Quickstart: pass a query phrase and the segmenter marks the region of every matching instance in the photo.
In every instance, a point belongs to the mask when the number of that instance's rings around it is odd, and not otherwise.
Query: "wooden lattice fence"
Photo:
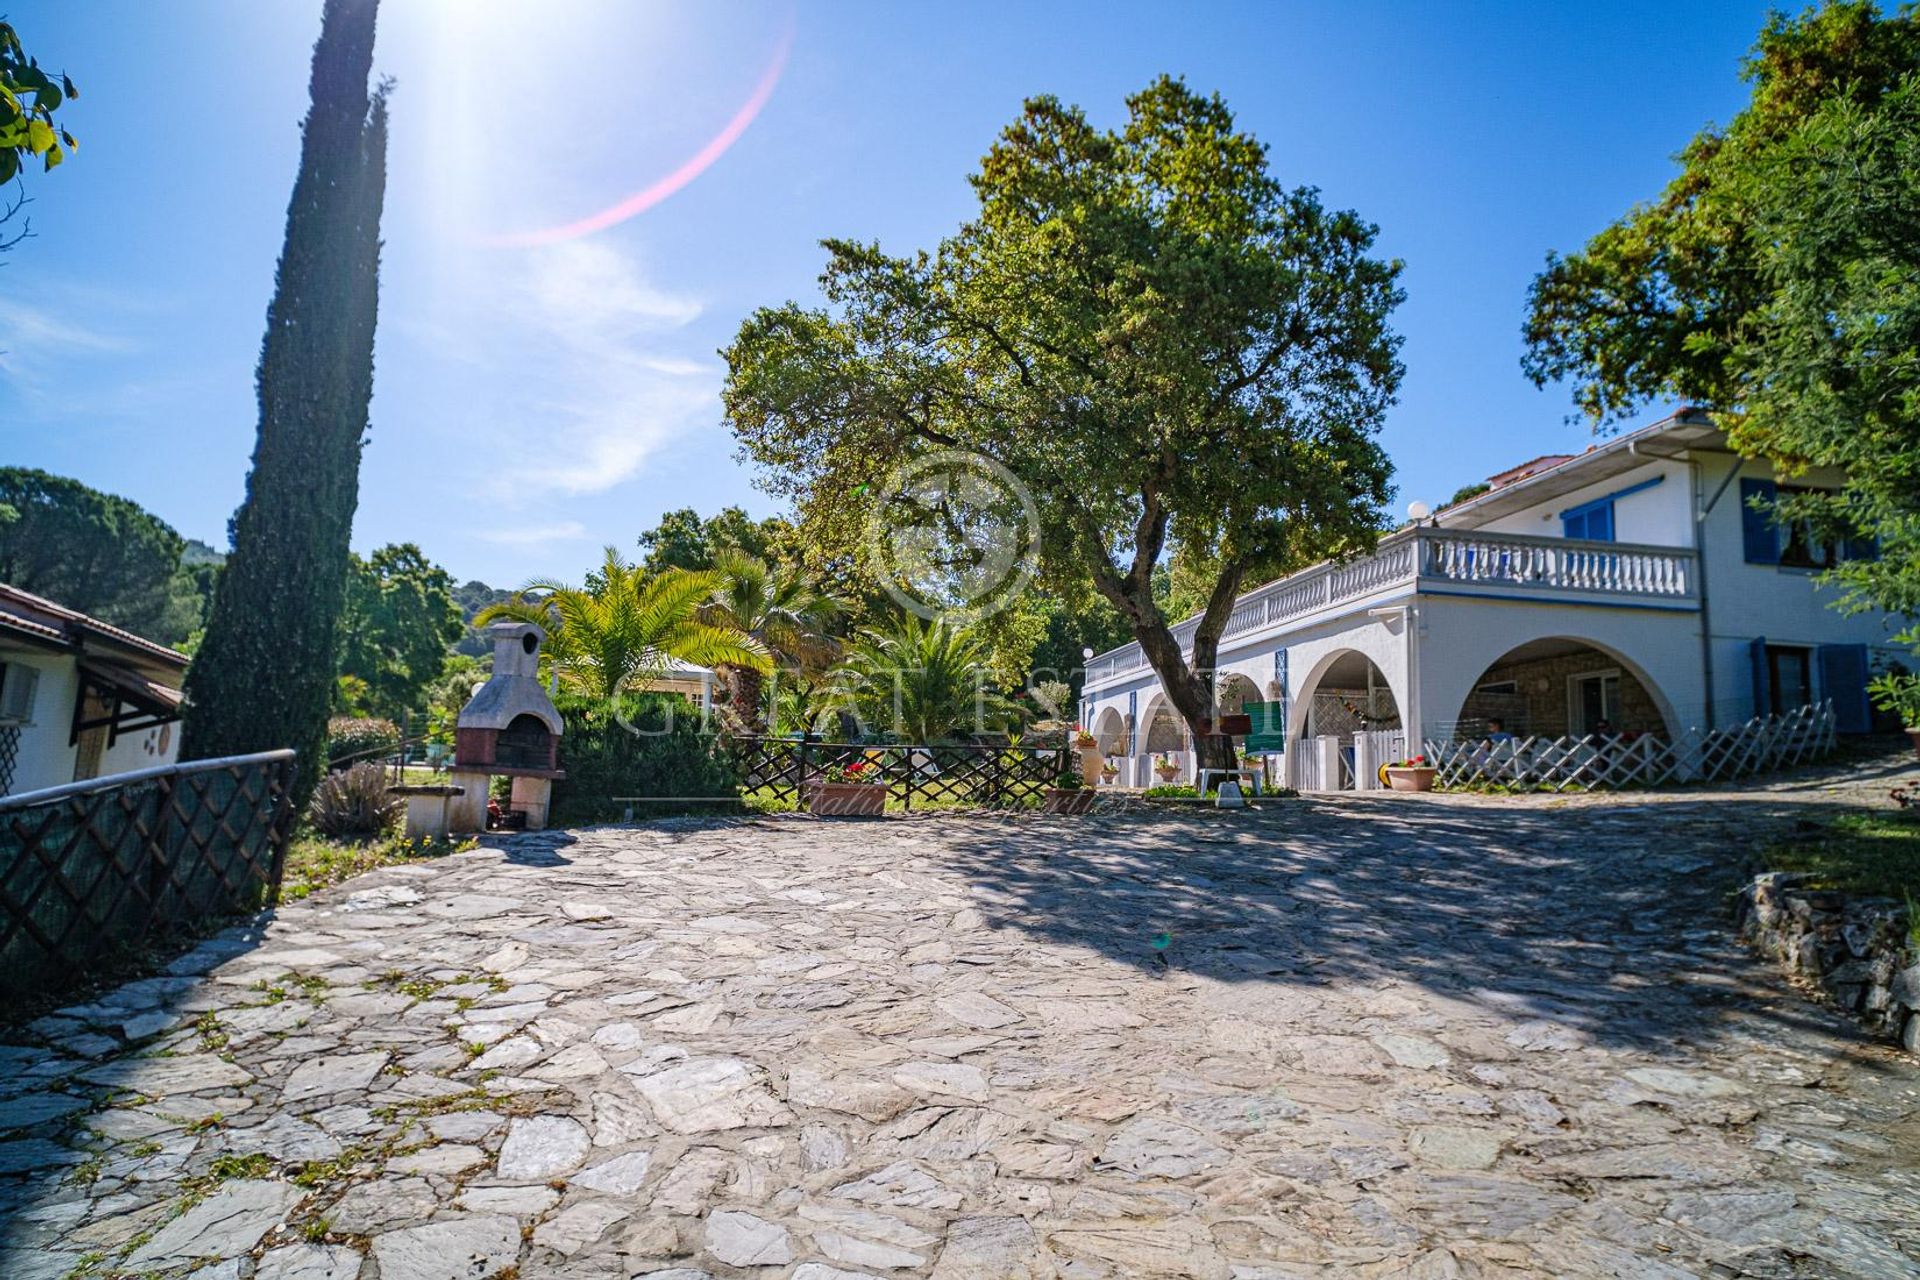
[[[295,753],[286,750],[157,768],[0,799],[0,1002],[8,1003],[80,982],[103,955],[222,915],[256,909],[277,899],[292,816],[289,798]]]
[[[1611,789],[1726,780],[1793,766],[1828,754],[1835,744],[1835,718],[1831,703],[1823,703],[1714,730],[1689,730],[1672,739],[1656,734],[1486,740],[1426,741],[1424,751],[1437,770],[1436,783],[1443,787],[1493,786],[1529,790]]]
[[[720,750],[730,756],[741,777],[743,792],[762,794],[804,807],[813,787],[824,780],[830,768],[862,762],[887,786],[889,798],[909,810],[915,802],[986,807],[1025,807],[1039,804],[1061,777],[1078,764],[1064,746],[1042,748],[961,744],[931,745],[873,745],[816,742],[785,738],[735,736],[722,739]]]

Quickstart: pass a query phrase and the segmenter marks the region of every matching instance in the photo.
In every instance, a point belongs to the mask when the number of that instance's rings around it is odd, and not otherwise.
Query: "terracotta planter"
[[[1909,726],[1904,729],[1915,749],[1916,754],[1920,754],[1920,727],[1915,727]]]
[[[1392,790],[1404,792],[1426,792],[1432,790],[1437,770],[1431,767],[1386,766],[1385,771],[1388,783]]]
[[[1119,776],[1119,771],[1116,769],[1110,771],[1103,768],[1100,775],[1100,779],[1102,784],[1110,786],[1115,785]]]
[[[1081,777],[1088,786],[1094,785],[1099,778],[1104,767],[1104,759],[1097,745],[1089,747],[1079,748]]]
[[[815,785],[809,797],[809,811],[817,816],[844,816],[877,817],[884,814],[888,788],[883,784],[824,782]]]
[[[1044,814],[1063,815],[1078,815],[1090,812],[1095,794],[1088,788],[1073,789],[1049,788],[1040,811]]]
[[[1178,779],[1180,771],[1178,766],[1155,766],[1155,772],[1164,784],[1172,784]]]

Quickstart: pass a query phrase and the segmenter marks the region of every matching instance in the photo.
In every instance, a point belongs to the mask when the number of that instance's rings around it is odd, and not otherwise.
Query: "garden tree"
[[[1680,172],[1654,201],[1635,207],[1570,256],[1548,255],[1546,268],[1531,285],[1523,367],[1536,384],[1571,378],[1576,405],[1596,426],[1616,422],[1657,399],[1676,399],[1727,411],[1743,402],[1740,374],[1729,363],[1746,322],[1767,306],[1774,292],[1760,260],[1761,242],[1752,233],[1752,172],[1806,121],[1836,99],[1871,105],[1920,65],[1920,25],[1907,9],[1885,18],[1869,0],[1832,1],[1799,17],[1773,14],[1742,68],[1753,89],[1750,104],[1724,128],[1709,127],[1678,154]]]
[[[382,546],[364,560],[350,553],[347,586],[339,628],[339,678],[358,682],[364,689],[365,710],[358,712],[400,721],[409,711],[422,710],[425,691],[438,678],[448,658],[450,646],[465,628],[453,596],[453,581],[446,571],[428,561],[416,544]]]
[[[984,733],[1004,732],[1018,723],[1021,714],[1016,704],[998,691],[988,664],[988,650],[971,631],[897,612],[886,625],[858,633],[831,674],[830,706],[853,713],[867,731],[888,734],[908,743],[937,743]]]
[[[641,690],[648,680],[662,674],[670,657],[707,667],[736,667],[765,673],[772,669],[766,646],[728,624],[703,619],[702,610],[722,584],[719,573],[671,569],[652,575],[624,560],[616,548],[608,546],[602,566],[590,576],[590,586],[577,587],[542,579],[525,586],[519,597],[484,608],[474,621],[481,627],[501,619],[538,623],[549,633],[541,655],[569,689],[604,699]]]
[[[55,113],[66,100],[79,98],[78,91],[66,75],[54,76],[43,70],[24,48],[13,25],[0,20],[0,185],[14,180],[31,160],[38,158],[48,173],[79,145],[71,133],[55,122]],[[17,230],[0,235],[0,252],[11,248],[30,232],[24,219]],[[24,198],[15,198],[0,209],[0,226],[10,222],[24,204]]]
[[[257,376],[260,423],[245,500],[233,522],[232,550],[196,660],[188,671],[184,753],[189,759],[292,746],[301,759],[294,799],[303,806],[321,767],[336,656],[336,629],[345,594],[361,449],[369,424],[387,133],[386,87],[368,90],[378,0],[326,0],[311,68],[310,103]]]
[[[473,619],[487,606],[512,598],[515,593],[506,589],[496,588],[476,579],[460,585],[454,589],[454,601],[461,614],[465,629],[452,647],[457,654],[477,658],[490,655],[492,650],[491,642],[473,625]]]
[[[1531,289],[1525,368],[1537,383],[1571,377],[1578,406],[1598,425],[1610,424],[1656,398],[1682,398],[1710,408],[1741,454],[1769,459],[1784,475],[1819,465],[1846,469],[1846,486],[1835,495],[1805,494],[1779,502],[1779,519],[1808,521],[1830,540],[1865,535],[1878,541],[1879,560],[1853,559],[1836,572],[1852,590],[1842,604],[1911,614],[1920,608],[1920,396],[1912,355],[1920,335],[1920,184],[1916,184],[1916,76],[1920,76],[1920,22],[1908,6],[1889,16],[1861,0],[1769,19],[1744,67],[1752,100],[1725,128],[1706,129],[1679,156],[1681,170],[1656,202],[1637,207],[1566,259],[1552,256]]]
[[[1740,451],[1769,458],[1787,474],[1811,465],[1844,469],[1849,480],[1839,492],[1806,491],[1778,502],[1780,518],[1809,521],[1824,541],[1838,542],[1868,530],[1878,543],[1878,555],[1847,558],[1834,573],[1850,590],[1844,606],[1920,616],[1920,333],[1920,75],[1919,70],[1874,104],[1837,96],[1738,177],[1737,197],[1752,214],[1750,242],[1769,296],[1740,328],[1727,361],[1739,385],[1739,410],[1723,416]]]
[[[1125,620],[1188,725],[1197,732],[1209,721],[1218,641],[1240,587],[1314,558],[1370,547],[1382,522],[1390,466],[1373,438],[1402,374],[1387,316],[1400,299],[1398,265],[1370,256],[1376,230],[1352,213],[1326,210],[1312,189],[1286,189],[1267,172],[1265,147],[1236,128],[1227,105],[1165,77],[1129,99],[1126,125],[1106,132],[1051,97],[1035,98],[993,146],[973,180],[980,211],[932,252],[901,258],[852,241],[830,241],[822,283],[830,311],[787,305],[753,314],[729,349],[725,404],[747,454],[767,468],[766,485],[794,498],[804,533],[836,547],[858,548],[872,487],[903,458],[934,447],[977,451],[1005,465],[1037,499],[1042,585],[1090,584]],[[1189,660],[1152,588],[1156,566],[1175,549],[1212,568]],[[1209,735],[1197,743],[1202,765],[1231,764],[1231,742]]]
[[[654,529],[640,535],[638,542],[643,553],[642,567],[651,574],[667,568],[702,570],[715,568],[721,554],[732,551],[770,562],[789,558],[793,530],[788,521],[776,516],[756,521],[740,507],[730,505],[711,518],[702,519],[692,507],[666,511]]]
[[[78,481],[29,468],[0,467],[0,505],[10,509],[13,518],[0,523],[0,580],[164,644],[180,644],[200,624],[201,608],[193,573],[182,570],[183,539],[171,527],[130,500],[94,490]]]
[[[753,638],[782,669],[797,672],[820,669],[833,648],[825,633],[826,623],[839,612],[839,602],[817,587],[801,568],[789,564],[773,563],[733,548],[718,552],[712,565],[719,582],[701,612],[703,620]],[[723,666],[733,713],[749,730],[760,727],[765,719],[762,670],[758,666]]]

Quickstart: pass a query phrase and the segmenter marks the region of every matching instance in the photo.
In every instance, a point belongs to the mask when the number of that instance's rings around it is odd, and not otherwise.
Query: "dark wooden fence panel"
[[[226,914],[253,910],[277,900],[292,816],[289,795],[295,753],[287,750],[165,767],[0,800],[0,1000],[8,1003],[80,982],[100,956]]]
[[[870,745],[739,736],[722,739],[721,749],[733,759],[746,792],[761,791],[805,807],[811,786],[823,780],[829,768],[863,761],[878,772],[892,798],[910,811],[915,801],[987,807],[1020,807],[1039,804],[1060,777],[1077,766],[1066,747],[1022,747],[961,744],[943,745]]]

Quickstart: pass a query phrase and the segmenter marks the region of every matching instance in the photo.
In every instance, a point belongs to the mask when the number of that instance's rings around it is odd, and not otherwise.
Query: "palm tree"
[[[720,581],[700,615],[706,620],[754,639],[784,667],[818,669],[830,646],[821,629],[841,607],[840,602],[819,587],[799,566],[770,562],[734,549],[716,556],[714,570]],[[727,664],[725,670],[733,710],[745,726],[757,727],[763,719],[763,676],[760,668]]]
[[[1018,710],[994,686],[985,645],[968,630],[904,615],[887,629],[862,631],[835,670],[834,701],[858,715],[863,721],[913,743],[933,743],[981,731],[1002,730],[1018,720]]]
[[[718,573],[672,569],[650,575],[624,559],[615,547],[607,546],[603,565],[584,588],[537,579],[521,590],[520,597],[487,607],[474,618],[478,626],[503,618],[536,623],[550,632],[545,652],[563,682],[574,689],[608,699],[663,672],[670,657],[703,666],[765,671],[772,669],[766,645],[723,622],[702,618],[702,607],[720,585]]]

